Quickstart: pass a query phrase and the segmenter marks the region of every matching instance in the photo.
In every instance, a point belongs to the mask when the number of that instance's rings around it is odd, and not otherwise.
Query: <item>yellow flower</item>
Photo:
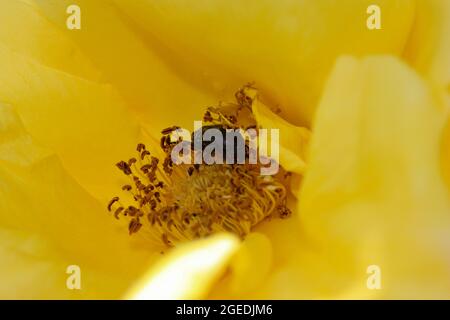
[[[368,0],[262,1],[227,1],[76,0],[81,10],[81,31],[66,28],[68,0],[13,0],[0,2],[0,283],[0,298],[193,298],[450,298],[450,120],[449,116],[450,46],[450,3],[445,0],[376,0],[381,12],[382,30],[369,30],[366,26]],[[219,233],[204,239],[186,242],[161,254],[161,247],[140,237],[129,236],[124,225],[108,216],[105,205],[125,182],[114,164],[132,155],[138,141],[154,145],[161,129],[175,124],[188,128],[203,114],[204,107],[222,101],[231,101],[237,88],[254,80],[261,99],[254,97],[252,107],[259,126],[280,129],[280,164],[293,174],[288,205],[294,213],[289,219],[274,219],[257,224],[243,241],[228,233]],[[69,290],[67,269],[74,264],[81,269],[81,290]],[[381,288],[371,288],[371,270],[381,271]],[[278,116],[270,111],[278,107],[282,111]]]

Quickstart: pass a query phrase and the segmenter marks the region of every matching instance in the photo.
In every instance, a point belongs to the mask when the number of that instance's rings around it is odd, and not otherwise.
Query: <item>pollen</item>
[[[183,139],[173,135],[179,126],[172,126],[161,131],[160,146],[165,155],[161,158],[154,157],[142,142],[137,145],[135,157],[117,163],[117,167],[129,179],[129,183],[122,186],[122,191],[131,194],[132,203],[123,204],[117,195],[108,204],[107,208],[116,219],[127,219],[129,234],[142,233],[147,238],[170,247],[178,243],[208,236],[214,233],[224,231],[233,233],[243,238],[258,224],[265,220],[288,217],[291,211],[286,207],[287,187],[290,174],[281,169],[276,175],[261,175],[261,165],[248,163],[216,164],[176,164],[171,156],[174,146]],[[207,108],[203,117],[204,127],[213,127],[221,130],[258,128],[251,109],[252,99],[246,92],[248,85],[236,92],[236,102]],[[183,142],[193,144],[192,140]],[[247,152],[249,146],[245,144]]]

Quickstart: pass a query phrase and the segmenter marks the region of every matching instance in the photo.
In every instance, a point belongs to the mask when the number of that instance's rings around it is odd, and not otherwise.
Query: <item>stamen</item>
[[[143,143],[139,143],[136,149],[139,156],[128,161],[120,161],[116,166],[130,179],[130,183],[123,186],[122,190],[131,194],[135,204],[126,206],[122,205],[118,197],[114,197],[108,204],[108,211],[113,212],[116,218],[125,217],[129,220],[128,228],[129,234],[143,233],[157,242],[172,246],[179,242],[204,237],[216,232],[223,231],[231,232],[241,237],[245,237],[255,225],[266,219],[276,216],[284,219],[291,214],[286,205],[287,191],[285,185],[290,174],[282,170],[275,176],[264,176],[260,174],[261,165],[255,164],[218,164],[197,164],[191,165],[185,164],[175,165],[172,160],[171,153],[175,145],[183,139],[172,142],[172,135],[179,127],[173,126],[162,130],[161,147],[165,154],[162,163],[148,151]],[[220,130],[257,128],[256,122],[251,112],[252,98],[246,94],[246,86],[235,94],[237,103],[208,108],[203,117],[206,127],[215,127]],[[249,148],[246,141],[246,158],[248,158]]]
[[[119,201],[119,197],[114,197],[108,204],[108,211],[111,211],[111,209],[114,203],[117,203],[115,202]]]

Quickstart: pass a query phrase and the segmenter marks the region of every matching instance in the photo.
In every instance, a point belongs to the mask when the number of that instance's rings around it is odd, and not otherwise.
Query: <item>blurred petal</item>
[[[108,1],[78,0],[82,15],[82,21],[81,30],[74,31],[66,29],[65,24],[67,17],[66,8],[74,2],[70,0],[35,0],[45,17],[49,19],[54,25],[60,28],[63,34],[74,41],[102,73],[105,81],[112,84],[131,106],[138,112],[141,122],[147,124],[147,129],[159,138],[160,129],[176,124],[187,128],[192,126],[193,119],[201,119],[204,111],[204,106],[215,103],[217,99],[210,97],[190,82],[179,77],[175,71],[182,66],[176,65],[169,66],[131,29],[132,23],[125,17]]]
[[[250,292],[258,287],[258,285],[264,281],[270,272],[273,263],[272,254],[272,246],[270,241],[264,234],[255,232],[250,234],[249,234],[243,242],[241,247],[230,263],[230,272],[234,273],[231,283],[231,291],[237,296]],[[256,269],[255,266],[259,266]]]
[[[0,100],[15,106],[16,110],[30,134],[46,147],[55,151],[61,158],[65,167],[91,193],[102,200],[109,199],[116,191],[123,178],[119,171],[114,166],[116,162],[132,154],[136,145],[140,140],[140,128],[137,122],[128,112],[122,99],[110,86],[78,78],[42,65],[37,62],[14,53],[0,44]]]
[[[41,238],[15,230],[10,232],[0,227],[0,237],[1,241],[0,250],[0,256],[2,263],[0,265],[1,279],[0,292],[0,298],[5,299],[68,299],[72,298],[83,297],[77,290],[70,290],[65,286],[67,275],[65,271],[70,262],[61,260],[59,253]],[[80,283],[84,288],[84,280]]]
[[[406,59],[416,68],[421,72],[441,85],[448,90],[450,83],[450,2],[447,0],[417,0],[416,10],[413,28],[405,52]]]
[[[51,152],[35,144],[30,136],[25,131],[17,114],[14,112],[12,107],[4,104],[0,103],[0,161],[21,166],[26,166],[31,164],[34,162],[42,160],[51,156]]]
[[[230,261],[227,274],[219,283],[214,286],[213,291],[209,294],[208,298],[217,299],[229,299],[247,297],[253,293],[257,294],[257,292],[269,275],[275,262],[273,258],[271,242],[267,236],[258,232],[253,232],[246,237],[237,251]]]
[[[188,1],[114,0],[118,7],[133,19],[145,33],[150,44],[163,44],[167,49],[160,49],[168,59],[184,63],[179,70],[194,83],[204,86],[217,93],[224,91],[230,92],[243,83],[254,81],[273,105],[279,105],[294,124],[309,122],[312,117],[326,77],[337,56],[344,54],[362,55],[372,53],[384,53],[401,54],[413,20],[414,2],[406,0],[380,0],[376,2],[382,9],[382,30],[371,31],[366,27],[367,7],[374,2],[370,0],[279,1],[232,1],[228,0],[212,1]]]
[[[26,132],[11,107],[0,104],[0,237],[1,241],[0,256],[2,263],[0,281],[0,294],[2,298],[111,298],[118,297],[142,270],[144,262],[148,263],[151,248],[140,248],[121,230],[114,225],[102,206],[75,182],[62,167],[57,157],[35,144]],[[68,265],[80,265],[82,273],[82,290],[70,293],[66,286],[66,269]]]
[[[44,65],[78,76],[89,79],[98,79],[100,75],[89,60],[84,56],[73,42],[44,18],[39,12],[32,0],[17,0],[13,1],[0,1],[0,19],[2,27],[0,29],[0,43],[12,50],[16,52],[34,59]]]
[[[450,244],[447,236],[450,231],[449,199],[439,167],[440,140],[447,111],[443,99],[412,70],[395,58],[379,56],[367,58],[361,61],[351,58],[343,58],[339,60],[329,80],[317,114],[312,141],[309,167],[300,196],[300,219],[308,237],[315,242],[323,259],[328,263],[327,276],[317,274],[324,282],[320,285],[331,294],[352,297],[375,295],[386,298],[448,298],[450,294]],[[366,288],[367,268],[371,265],[379,265],[382,271],[382,289],[373,291]]]
[[[135,287],[131,289],[126,297],[129,299],[144,299],[148,300],[153,299],[200,299],[205,297],[212,286],[225,271],[228,262],[239,246],[239,242],[237,238],[230,234],[218,234],[205,239],[193,241],[179,246],[168,253],[167,257],[163,257],[158,263]]]

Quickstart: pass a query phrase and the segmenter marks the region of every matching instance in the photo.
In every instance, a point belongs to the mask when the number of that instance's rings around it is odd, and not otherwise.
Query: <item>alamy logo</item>
[[[66,21],[66,25],[69,30],[80,30],[81,28],[81,8],[77,5],[74,4],[67,7],[66,12],[69,15]]]
[[[368,277],[366,283],[367,288],[370,290],[377,290],[381,289],[381,268],[377,265],[372,265],[368,266],[366,271],[369,276]]]
[[[79,266],[77,265],[69,265],[66,269],[66,273],[70,275],[66,278],[66,287],[70,290],[80,290],[81,288],[81,270]]]
[[[369,30],[380,30],[381,28],[381,10],[379,6],[374,4],[367,7],[367,11],[366,11],[369,16],[366,21],[366,25]]]
[[[223,128],[219,126],[203,126],[201,121],[195,121],[193,135],[189,130],[181,128],[172,131],[171,140],[177,142],[171,153],[171,159],[174,164],[200,164],[204,163],[209,165],[214,164],[257,164],[261,165],[260,171],[261,175],[273,175],[279,172],[279,129],[257,129],[251,128],[246,130]],[[270,141],[270,149],[268,146]]]

